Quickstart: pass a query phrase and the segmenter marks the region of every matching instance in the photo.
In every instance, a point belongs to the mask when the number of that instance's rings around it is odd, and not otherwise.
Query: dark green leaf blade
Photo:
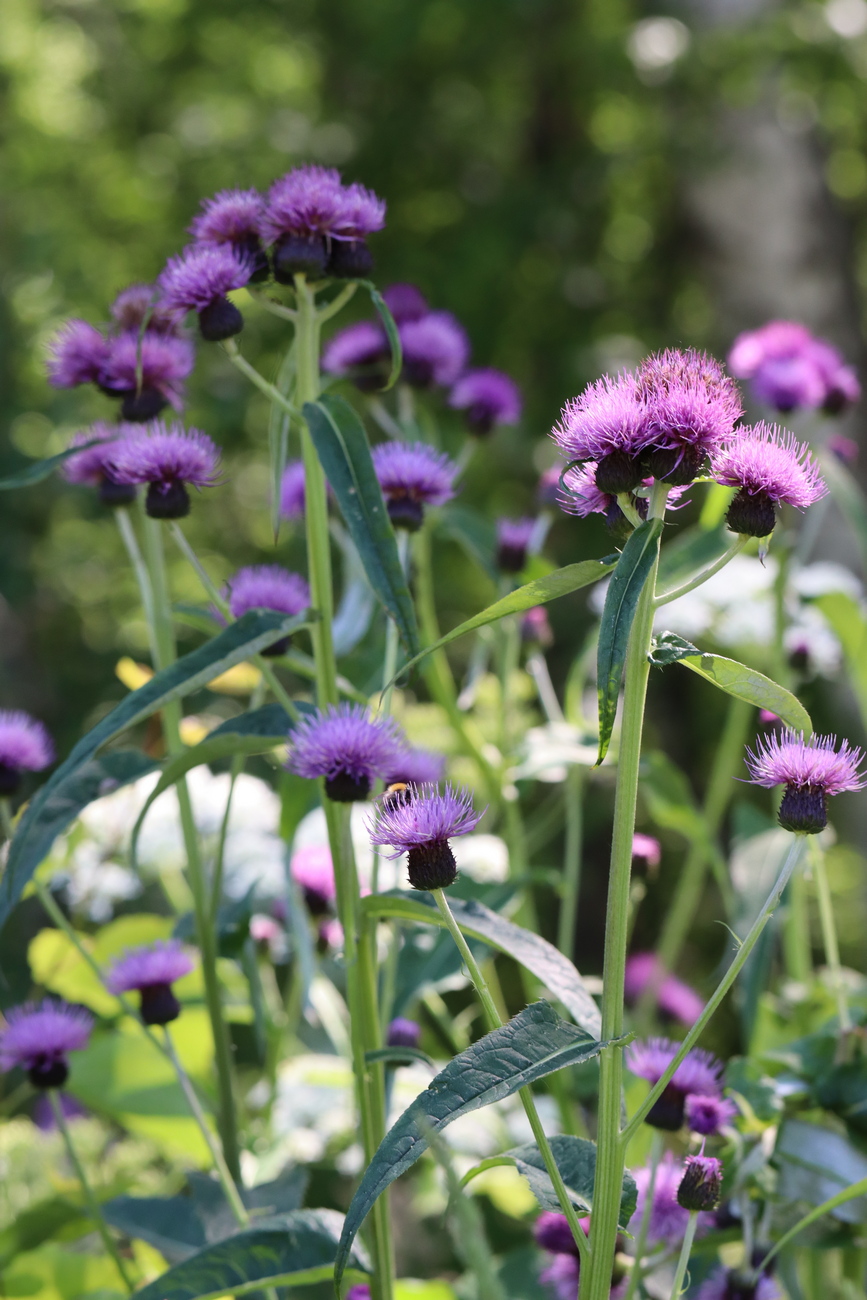
[[[812,734],[812,723],[809,715],[796,697],[763,674],[736,661],[719,655],[702,653],[682,657],[678,660],[681,664],[728,694],[755,706],[775,713],[785,724],[808,737]]]
[[[607,591],[599,633],[597,669],[599,708],[599,749],[597,765],[603,761],[608,749],[613,729],[629,638],[639,598],[657,555],[663,525],[661,519],[650,519],[639,526],[629,538],[618,561]]]
[[[331,1277],[343,1216],[333,1210],[300,1210],[268,1220],[266,1224],[237,1233],[222,1241],[210,1244],[135,1293],[138,1300],[215,1300],[226,1295],[240,1296],[269,1285],[295,1286],[326,1280]],[[370,1272],[366,1254],[356,1245],[350,1263],[363,1272]]]
[[[450,906],[461,929],[469,937],[483,940],[514,959],[533,973],[566,1008],[581,1028],[595,1038],[601,1031],[601,1017],[598,1009],[574,965],[551,944],[541,937],[508,920],[478,901],[451,897]],[[361,906],[373,915],[396,917],[405,920],[445,926],[443,916],[426,894],[410,895],[405,890],[366,896]]]
[[[370,584],[394,620],[411,655],[418,652],[419,640],[414,606],[399,559],[396,539],[373,466],[366,432],[356,412],[339,396],[325,395],[318,402],[305,404],[304,415],[325,473],[336,495],[348,529],[358,551]]]
[[[4,479],[0,480],[0,491],[8,491],[26,487],[40,483],[50,476],[65,461],[70,457],[94,445],[102,439],[94,439],[74,447],[69,447],[62,452],[51,457],[31,463],[16,474]]]
[[[154,675],[148,683],[130,694],[77,743],[72,752],[34,796],[21,818],[11,845],[6,870],[0,882],[0,929],[53,841],[85,805],[100,794],[103,778],[121,782],[116,772],[87,766],[96,752],[122,732],[159,710],[168,702],[194,692],[230,668],[305,625],[305,616],[290,618],[272,611],[250,611],[208,642]],[[145,773],[138,754],[139,768],[125,780],[130,781]],[[108,765],[111,754],[99,761]]]
[[[414,1164],[428,1147],[430,1138],[458,1118],[513,1094],[523,1087],[562,1068],[594,1058],[604,1046],[558,1016],[546,1001],[528,1006],[504,1026],[489,1033],[452,1060],[409,1107],[390,1130],[365,1173],[348,1210],[335,1265],[335,1280],[339,1282],[357,1233],[372,1205],[385,1188]]]
[[[114,1198],[103,1205],[103,1214],[108,1223],[131,1238],[143,1240],[157,1248],[169,1263],[176,1263],[189,1257],[206,1245],[205,1231],[192,1200],[186,1196],[164,1197],[138,1197],[125,1195]]]
[[[698,648],[689,641],[670,631],[665,631],[654,637],[648,657],[650,664],[656,667],[668,666],[687,656],[700,654]]]
[[[398,328],[391,312],[382,296],[370,280],[366,280],[359,281],[367,291],[376,310],[387,336],[391,353],[391,368],[389,376],[381,391],[386,391],[392,388],[400,376],[403,360],[401,343]]]
[[[573,1206],[582,1213],[589,1214],[592,1210],[597,1151],[595,1142],[573,1136],[558,1135],[550,1138],[550,1145],[558,1168],[565,1182]],[[538,1146],[534,1143],[528,1143],[505,1153],[496,1160],[509,1159],[527,1180],[540,1205],[546,1210],[560,1211],[561,1207]],[[626,1227],[635,1210],[637,1201],[637,1187],[630,1173],[625,1171],[618,1222],[620,1227]]]

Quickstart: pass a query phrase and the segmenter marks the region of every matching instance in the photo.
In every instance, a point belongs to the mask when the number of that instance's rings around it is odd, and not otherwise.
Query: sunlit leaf
[[[776,714],[785,724],[808,737],[812,734],[812,723],[809,715],[796,697],[763,674],[736,661],[719,655],[703,653],[699,655],[682,657],[677,661],[728,694],[755,706]]]

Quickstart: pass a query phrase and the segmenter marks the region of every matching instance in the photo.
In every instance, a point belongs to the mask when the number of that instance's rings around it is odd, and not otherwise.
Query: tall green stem
[[[671,1300],[678,1300],[683,1290],[683,1286],[697,1225],[697,1215],[696,1211],[690,1211],[688,1221],[671,1291]]]
[[[624,978],[629,927],[632,850],[645,705],[649,668],[648,654],[653,626],[654,596],[659,550],[638,602],[627,652],[605,935],[601,1039],[612,1040],[622,1037],[624,1020]],[[620,1137],[622,1081],[622,1046],[610,1046],[601,1052],[597,1136],[597,1159],[593,1206],[593,1249],[590,1268],[581,1271],[580,1300],[606,1300],[609,1296],[626,1151]],[[657,500],[651,503],[651,514],[657,515]]]
[[[568,1222],[583,1261],[589,1259],[591,1254],[588,1242],[573,1205],[540,1120],[533,1096],[529,1086],[519,1090],[520,1098],[559,1202]],[[466,940],[452,913],[446,897],[441,888],[431,892],[465,964],[481,1004],[489,1030],[501,1027],[503,1023],[491,992]]]
[[[217,969],[217,934],[211,922],[209,890],[201,855],[190,795],[185,778],[181,777],[176,786],[195,920],[197,941],[201,955],[206,1002],[214,1042],[218,1097],[218,1127],[226,1163],[236,1183],[241,1181],[231,1054],[227,1028],[222,1012],[221,994]],[[145,535],[148,570],[153,593],[154,637],[157,649],[159,670],[175,662],[176,650],[160,522],[147,518]],[[165,706],[162,714],[166,748],[172,757],[184,750],[180,734],[181,707],[179,700]]]
[[[584,769],[576,765],[569,768],[563,788],[565,805],[565,841],[562,892],[558,925],[558,947],[571,961],[573,952],[580,890],[582,859],[583,803],[585,776]]]
[[[385,715],[390,714],[399,650],[399,630],[396,622],[390,617],[387,622],[385,652],[383,664],[382,691],[380,701],[380,712]],[[397,545],[399,559],[404,576],[408,574],[410,533],[405,529],[397,529]]]
[[[841,1032],[851,1030],[851,1019],[846,990],[842,975],[838,940],[833,908],[833,903],[826,868],[824,851],[816,836],[811,836],[809,844],[810,863],[816,890],[826,963],[832,976]]]
[[[134,1286],[116,1243],[110,1234],[97,1198],[88,1180],[83,1166],[76,1152],[58,1094],[52,1089],[47,1093],[56,1123],[64,1141],[70,1161],[80,1183],[85,1200],[96,1227],[107,1251],[115,1263],[128,1291],[132,1294]]]

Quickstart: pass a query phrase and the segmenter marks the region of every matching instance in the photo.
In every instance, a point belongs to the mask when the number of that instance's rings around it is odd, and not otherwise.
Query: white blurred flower
[[[806,604],[799,609],[795,618],[786,628],[783,639],[785,648],[790,655],[805,656],[809,672],[831,677],[839,668],[842,657],[842,649],[837,638],[818,609]]]
[[[712,636],[717,643],[724,646],[769,644],[773,636],[774,620],[772,593],[778,570],[777,561],[767,556],[764,565],[756,558],[739,555],[701,586],[659,609],[655,619],[656,631],[671,630],[690,640],[703,636]]]
[[[512,772],[512,779],[534,778],[547,783],[559,783],[565,780],[569,766],[576,765],[592,767],[597,759],[598,743],[567,722],[549,722],[542,726],[529,729],[524,737],[518,765]]]
[[[509,854],[507,846],[501,838],[493,834],[479,833],[457,838],[450,842],[459,871],[480,883],[497,883],[507,880],[509,873]]]
[[[86,915],[92,922],[103,923],[111,919],[116,904],[138,896],[142,889],[141,881],[131,870],[112,861],[105,861],[98,845],[84,840],[73,849],[66,862],[63,871],[51,882],[64,885],[70,906],[74,912]]]
[[[837,563],[822,561],[798,569],[791,580],[792,586],[797,593],[804,598],[813,598],[833,592],[841,592],[859,601],[863,594],[863,587],[858,578],[848,569]]]

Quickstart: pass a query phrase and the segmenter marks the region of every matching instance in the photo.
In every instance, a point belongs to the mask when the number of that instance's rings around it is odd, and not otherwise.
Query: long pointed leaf
[[[35,795],[22,816],[10,848],[6,869],[0,884],[0,930],[56,835],[61,833],[82,807],[101,792],[97,788],[83,803],[76,794],[84,771],[98,750],[126,730],[161,709],[167,703],[199,689],[231,667],[247,659],[305,625],[305,616],[290,618],[272,611],[250,611],[214,638],[160,672],[138,690],[131,693],[78,742],[70,754]]]
[[[516,1093],[522,1088],[562,1068],[592,1059],[604,1046],[560,1018],[546,1001],[526,1007],[512,1021],[488,1034],[454,1058],[409,1107],[390,1130],[365,1173],[347,1213],[335,1264],[335,1281],[339,1283],[357,1232],[379,1195],[418,1160],[429,1145],[429,1139],[458,1118]]]
[[[596,1038],[601,1032],[601,1017],[598,1009],[572,962],[544,939],[508,920],[476,900],[464,900],[452,897],[449,904],[459,925],[468,936],[482,940],[513,958],[541,980],[549,990],[566,1008],[581,1028]],[[445,926],[445,921],[435,904],[425,894],[411,895],[402,890],[369,896],[362,900],[362,908],[371,915],[395,917],[403,920]]]
[[[676,661],[728,694],[762,709],[775,713],[787,725],[809,737],[813,730],[810,716],[794,695],[761,673],[738,662],[722,656],[704,653],[699,655],[687,655]]]
[[[136,1300],[211,1300],[228,1295],[242,1296],[267,1286],[298,1286],[328,1280],[332,1273],[338,1238],[344,1217],[332,1210],[300,1210],[271,1218],[263,1225],[243,1231],[206,1247],[175,1266],[136,1293]],[[366,1273],[370,1271],[369,1259],[360,1247],[354,1247],[351,1265]]]
[[[630,537],[617,563],[607,591],[599,633],[597,664],[597,677],[599,708],[599,749],[597,765],[603,761],[608,749],[614,724],[629,638],[639,598],[657,555],[662,526],[661,519],[651,519],[640,525]]]
[[[83,451],[103,440],[94,439],[78,446],[67,448],[62,452],[51,457],[31,463],[16,474],[4,479],[0,480],[0,491],[15,490],[36,484],[45,480],[65,461],[71,456]]]
[[[393,387],[400,375],[403,362],[401,341],[396,323],[386,302],[373,283],[367,280],[361,280],[361,285],[366,289],[377,312],[387,336],[391,352],[391,368],[389,376],[381,391],[386,391]]]
[[[356,412],[341,397],[325,395],[318,402],[305,404],[304,413],[317,453],[336,496],[371,585],[395,622],[410,654],[418,653],[419,642],[415,611],[400,561],[395,536],[375,473],[365,430]]]

